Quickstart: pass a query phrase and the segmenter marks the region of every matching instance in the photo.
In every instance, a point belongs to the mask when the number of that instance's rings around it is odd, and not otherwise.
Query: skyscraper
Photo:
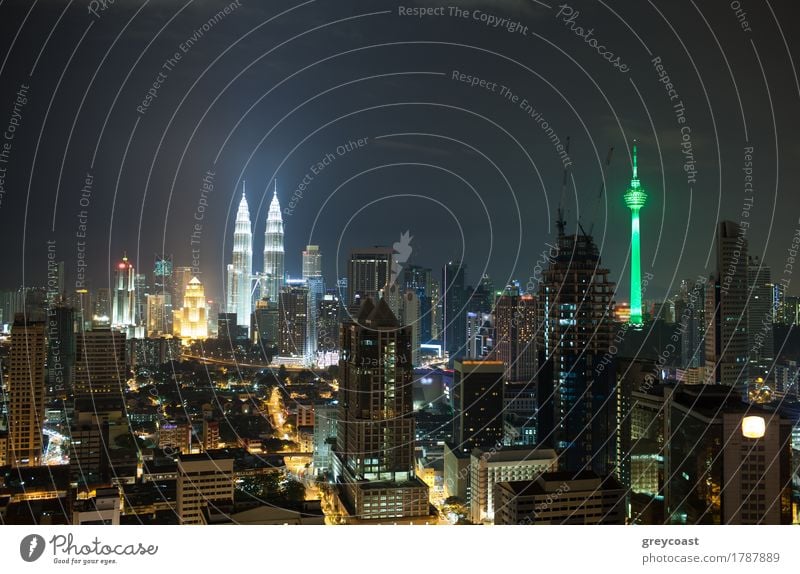
[[[44,322],[26,320],[24,314],[17,314],[11,332],[11,346],[9,356],[8,385],[8,424],[9,428],[7,461],[14,467],[32,466],[42,465],[42,428],[45,412],[45,363],[47,350],[46,343],[46,328]]]
[[[748,352],[747,313],[748,282],[746,229],[731,221],[719,222],[716,238],[717,248],[717,270],[710,278],[706,289],[705,306],[705,320],[707,324],[705,347],[705,382],[737,386],[742,398],[746,397],[748,372],[747,363]]]
[[[281,355],[306,357],[309,351],[307,344],[308,301],[309,297],[309,292],[307,287],[303,285],[287,285],[280,291],[278,304],[279,322],[279,351]]]
[[[775,358],[773,326],[774,320],[774,286],[771,279],[771,270],[757,257],[750,257],[748,264],[748,279],[749,301],[747,307],[747,328],[749,356],[749,369],[750,391],[756,396],[761,396],[761,391],[767,389],[774,390],[773,378],[770,373]]]
[[[243,183],[243,190],[236,217],[234,232],[233,257],[232,264],[229,268],[227,312],[236,314],[238,325],[249,330],[251,315],[252,243],[252,236],[250,215]]]
[[[277,182],[276,180],[272,199],[269,207],[266,224],[264,252],[264,263],[261,288],[261,297],[276,301],[284,284],[285,275],[284,264],[284,231],[280,205],[277,195]]]
[[[564,470],[571,471],[590,469],[602,475],[608,474],[613,466],[616,420],[615,382],[612,368],[598,369],[600,361],[612,342],[611,300],[615,285],[608,280],[609,270],[601,267],[600,255],[592,237],[581,230],[573,235],[565,235],[560,220],[557,253],[543,273],[538,300],[538,347],[540,368],[538,393],[539,407],[539,440],[552,443],[561,453],[560,461]]]
[[[504,389],[504,364],[499,361],[457,359],[454,363],[453,398],[454,416],[454,439],[456,446],[464,452],[471,452],[474,447],[490,448],[502,444],[504,432],[503,425]]]
[[[394,249],[387,247],[375,247],[369,248],[359,248],[351,251],[348,267],[348,294],[349,298],[344,306],[358,309],[362,301],[370,298],[377,300],[381,292],[390,281],[394,255]]]
[[[116,267],[114,277],[111,325],[116,328],[126,328],[135,326],[136,312],[136,278],[134,267],[129,261],[126,254]]]
[[[362,303],[356,321],[348,321],[341,330],[342,354],[340,362],[341,377],[337,445],[335,450],[334,465],[338,486],[339,501],[346,515],[356,520],[399,520],[428,516],[428,487],[415,475],[414,452],[414,423],[412,401],[411,335],[409,328],[402,328],[384,299],[375,304],[371,298]]]
[[[624,196],[625,204],[631,211],[631,264],[630,313],[630,325],[639,326],[643,325],[642,310],[642,300],[640,258],[640,228],[639,211],[646,204],[647,195],[638,178],[637,155],[637,147],[634,142],[632,155],[633,171],[630,186]]]
[[[518,289],[509,285],[497,299],[495,305],[495,352],[496,358],[505,364],[507,380],[511,382],[529,382],[533,380],[536,372],[536,310],[534,297],[530,294],[520,295]]]
[[[308,288],[308,311],[307,334],[307,353],[312,363],[318,349],[319,307],[325,294],[325,287],[322,272],[322,256],[318,246],[309,244],[302,254],[302,277]]]
[[[466,351],[466,309],[468,293],[465,288],[465,265],[459,262],[449,262],[443,266],[441,287],[442,293],[442,320],[443,348],[452,358],[457,355],[464,355]]]

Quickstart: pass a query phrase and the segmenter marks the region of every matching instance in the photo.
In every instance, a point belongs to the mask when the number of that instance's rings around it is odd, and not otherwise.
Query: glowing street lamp
[[[765,435],[766,424],[764,418],[760,416],[747,416],[742,419],[742,435],[746,438],[756,439],[761,438]]]

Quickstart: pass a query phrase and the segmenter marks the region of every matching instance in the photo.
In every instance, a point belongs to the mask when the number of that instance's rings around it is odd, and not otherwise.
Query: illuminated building
[[[614,284],[608,280],[609,270],[602,267],[598,249],[591,236],[581,230],[573,235],[564,235],[564,222],[559,220],[558,229],[557,252],[543,273],[537,300],[538,318],[538,346],[540,370],[538,378],[538,440],[552,444],[559,452],[563,470],[575,471],[587,468],[605,476],[613,469],[614,443],[613,434],[617,426],[613,363],[599,367],[613,339],[613,323],[610,319]]]
[[[508,286],[496,300],[494,305],[495,325],[494,356],[505,364],[506,372],[506,379],[511,382],[518,383],[529,383],[535,378],[537,360],[536,353],[536,307],[534,298],[531,294],[520,295],[518,290]]]
[[[630,322],[631,312],[629,304],[625,303],[618,303],[620,304],[615,304],[613,313],[614,321],[622,323],[626,323]]]
[[[133,265],[129,262],[127,256],[124,254],[122,261],[117,264],[114,275],[114,286],[112,306],[111,323],[112,327],[125,329],[135,326],[136,312],[136,288],[135,273]]]
[[[45,406],[45,365],[47,349],[45,322],[26,320],[23,314],[16,314],[11,333],[11,345],[9,355],[7,386],[8,416],[8,434],[7,457],[9,464],[16,467],[39,466],[42,462],[42,426],[44,422]]]
[[[454,363],[453,398],[453,419],[454,429],[453,439],[457,447],[466,452],[470,452],[475,447],[488,447],[502,444],[504,433],[503,429],[504,385],[504,364],[500,361],[457,359]]]
[[[319,346],[318,340],[319,322],[319,308],[325,294],[325,287],[322,272],[322,255],[317,245],[308,245],[302,253],[302,277],[309,289],[308,308],[307,337],[308,352],[312,363]]]
[[[251,292],[252,270],[252,236],[250,216],[243,183],[243,193],[238,209],[235,222],[233,246],[233,257],[232,264],[228,266],[228,272],[227,313],[236,313],[237,325],[249,329],[250,325],[252,296]]]
[[[202,454],[181,454],[178,459],[177,492],[177,512],[181,524],[206,524],[204,510],[232,504],[234,489],[234,460],[226,450],[218,451],[208,451]]]
[[[495,492],[495,507],[498,509],[494,516],[495,525],[535,524],[603,524],[624,525],[626,516],[625,498],[625,490],[613,476],[601,477],[591,471],[584,471],[575,475],[565,472],[551,472],[545,473],[533,480],[512,481],[498,483]]]
[[[183,294],[183,307],[174,313],[173,324],[176,336],[186,340],[193,339],[206,339],[208,335],[208,327],[206,303],[203,284],[194,276],[189,282]]]
[[[147,294],[146,330],[147,337],[157,337],[169,333],[167,321],[167,312],[166,295],[163,293]]]
[[[409,329],[401,326],[384,299],[374,303],[371,298],[362,303],[357,320],[344,323],[341,334],[342,348],[337,445],[334,454],[334,472],[337,482],[339,503],[349,520],[364,521],[399,521],[429,516],[428,488],[415,474],[414,454],[415,446],[415,428],[412,405],[411,335]]]
[[[266,223],[264,253],[263,251],[264,263],[261,287],[261,298],[267,298],[272,301],[277,301],[285,281],[284,258],[284,230],[280,205],[277,195],[277,182],[276,180],[273,195],[269,208]]]
[[[56,398],[64,400],[72,389],[72,377],[76,351],[75,344],[75,331],[76,313],[74,308],[60,304],[48,309],[47,320],[48,353],[47,362],[47,380],[46,397],[50,400]]]
[[[640,224],[639,215],[640,209],[646,204],[647,195],[638,178],[637,153],[637,148],[634,142],[632,157],[633,165],[633,173],[629,188],[625,194],[624,198],[626,206],[631,210],[631,268],[630,317],[630,325],[639,326],[643,325],[642,310],[642,299],[640,257]]]
[[[774,412],[742,402],[740,397],[723,386],[705,385],[680,385],[667,397],[665,435],[665,501],[668,524],[791,524],[791,443],[792,421]],[[744,421],[752,417],[759,420]]]
[[[127,376],[126,357],[125,351],[126,345],[126,334],[107,328],[96,327],[92,330],[79,334],[76,343],[76,362],[74,372],[74,394],[77,399],[103,397],[122,397]]]
[[[495,487],[498,483],[513,480],[533,480],[545,472],[557,470],[558,460],[555,450],[526,447],[517,447],[495,448],[495,444],[490,447],[472,449],[470,456],[470,511],[472,523],[493,522],[495,513],[494,498]]]
[[[748,362],[747,303],[748,295],[747,250],[746,229],[731,221],[719,222],[716,239],[717,259],[716,272],[710,277],[706,288],[705,303],[705,321],[707,326],[705,341],[705,375],[707,383],[735,386],[744,399],[747,394]]]

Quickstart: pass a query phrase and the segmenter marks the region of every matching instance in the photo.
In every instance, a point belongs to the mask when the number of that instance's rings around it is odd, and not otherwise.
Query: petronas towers
[[[238,325],[249,329],[253,302],[254,281],[260,283],[261,297],[276,301],[284,280],[284,240],[283,225],[280,206],[277,196],[277,183],[275,187],[266,222],[264,257],[264,271],[260,276],[254,273],[252,258],[253,252],[252,227],[244,182],[243,189],[235,220],[232,263],[227,266],[227,313],[236,313]]]

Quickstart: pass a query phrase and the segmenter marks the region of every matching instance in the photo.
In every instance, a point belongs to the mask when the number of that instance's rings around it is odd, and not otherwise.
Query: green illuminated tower
[[[630,325],[639,326],[643,325],[642,312],[640,255],[640,226],[639,213],[641,208],[646,204],[647,194],[642,187],[638,178],[637,161],[637,147],[634,141],[632,156],[633,160],[633,171],[630,186],[624,196],[626,206],[631,209],[631,278],[630,301]]]

